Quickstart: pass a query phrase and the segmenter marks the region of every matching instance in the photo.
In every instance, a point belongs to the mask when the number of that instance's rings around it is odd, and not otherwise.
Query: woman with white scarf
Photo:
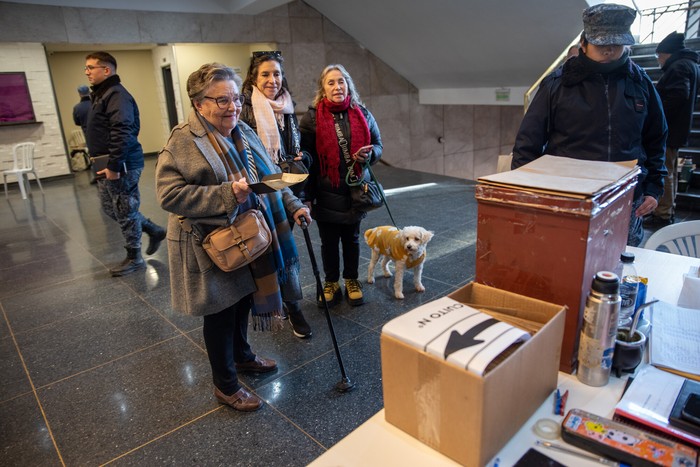
[[[240,117],[240,120],[246,123],[256,132],[274,163],[280,165],[283,170],[290,161],[296,161],[296,165],[304,165],[307,173],[311,163],[310,154],[301,151],[297,117],[294,112],[294,104],[287,85],[282,64],[283,60],[280,51],[265,51],[263,52],[253,52],[248,72],[242,87],[242,94],[245,99]],[[311,329],[304,317],[297,300],[286,299],[283,289],[284,304],[294,335],[300,338],[306,338],[312,335]],[[304,202],[304,183],[291,187],[294,194]],[[298,293],[285,294],[289,297],[300,294],[300,286]],[[295,223],[290,218],[290,226]]]

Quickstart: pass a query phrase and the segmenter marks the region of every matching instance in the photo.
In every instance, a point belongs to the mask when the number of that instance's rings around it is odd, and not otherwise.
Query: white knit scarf
[[[275,164],[279,163],[280,148],[281,144],[280,129],[284,130],[284,114],[290,114],[294,112],[292,99],[287,90],[283,90],[281,94],[274,100],[268,99],[257,87],[253,86],[252,91],[252,105],[257,127],[257,132],[265,148]]]

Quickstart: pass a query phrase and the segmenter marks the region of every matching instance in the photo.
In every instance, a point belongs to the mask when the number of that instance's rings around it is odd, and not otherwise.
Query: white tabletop
[[[458,464],[385,421],[383,409],[310,464],[314,467],[359,466],[453,466]],[[682,287],[683,275],[692,267],[700,266],[700,259],[681,256],[637,248],[627,247],[628,251],[635,253],[635,265],[639,275],[648,278],[647,300],[657,298],[676,305]],[[567,410],[573,407],[611,418],[614,407],[622,393],[627,377],[619,378],[611,376],[609,383],[600,389],[581,384],[575,376],[560,372],[558,386],[561,391],[569,390]],[[540,418],[548,418],[560,422],[564,417],[553,415],[553,400],[549,397],[488,465],[512,466],[530,447],[534,447],[537,438],[531,428]],[[550,457],[566,465],[589,466],[600,466],[600,464],[567,454],[541,448],[536,448]],[[558,439],[557,444],[566,444]]]

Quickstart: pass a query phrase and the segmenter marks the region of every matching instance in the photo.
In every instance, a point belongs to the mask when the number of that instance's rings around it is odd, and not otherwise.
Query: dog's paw
[[[395,292],[395,298],[398,299],[404,299],[404,294],[401,292],[397,292],[399,291]]]
[[[425,292],[425,287],[421,284],[415,286],[415,290],[420,293]]]
[[[392,273],[390,271],[386,270],[384,271],[383,272],[383,276],[386,277],[391,277],[392,275]]]
[[[368,277],[367,282],[369,284],[373,284],[375,282],[375,278],[373,277]]]

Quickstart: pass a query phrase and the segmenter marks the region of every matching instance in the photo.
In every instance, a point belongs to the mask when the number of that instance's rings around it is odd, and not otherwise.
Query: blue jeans
[[[127,248],[141,248],[142,224],[146,219],[139,211],[140,203],[139,181],[142,169],[134,169],[122,174],[120,178],[116,180],[98,179],[98,190],[103,211],[119,224],[126,243]]]

